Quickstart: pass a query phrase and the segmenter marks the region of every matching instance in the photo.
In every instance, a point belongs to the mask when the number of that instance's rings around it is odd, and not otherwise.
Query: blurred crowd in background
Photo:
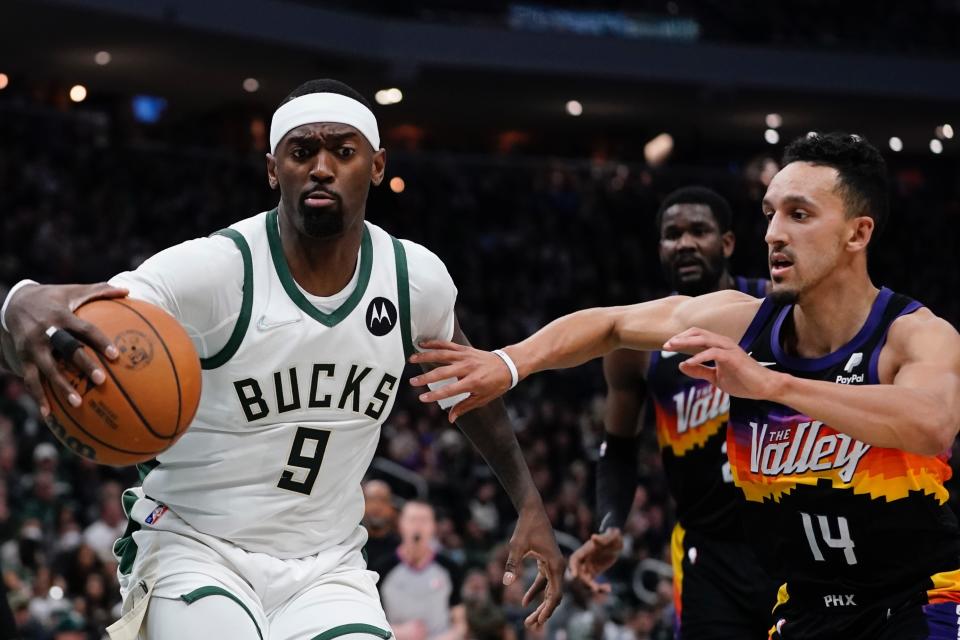
[[[732,201],[738,243],[732,271],[755,278],[767,272],[759,201],[776,157],[728,158],[724,163],[653,168],[636,164],[550,159],[399,153],[389,155],[387,178],[402,178],[371,192],[367,217],[393,234],[423,243],[443,259],[459,287],[458,316],[466,334],[476,345],[490,349],[519,340],[558,315],[589,306],[636,302],[666,293],[659,265],[654,215],[662,196],[678,186],[699,182],[717,189]],[[0,283],[7,286],[26,276],[45,282],[97,281],[134,266],[156,251],[275,206],[277,195],[267,190],[263,159],[214,148],[181,148],[115,138],[101,120],[25,104],[0,104]],[[386,425],[370,478],[376,479],[367,524],[377,556],[393,554],[402,540],[395,520],[405,501],[416,498],[433,505],[436,550],[455,568],[457,593],[449,601],[462,610],[461,635],[488,640],[664,639],[673,633],[668,539],[674,522],[652,429],[640,460],[643,481],[625,532],[627,544],[620,562],[607,574],[612,593],[597,596],[570,584],[561,609],[544,632],[525,631],[521,622],[530,609],[519,602],[531,576],[506,589],[501,584],[505,552],[516,514],[482,460],[437,407],[422,407],[406,385]],[[23,637],[34,640],[98,639],[118,613],[119,597],[111,548],[125,524],[119,501],[120,488],[137,483],[135,470],[98,467],[61,450],[39,419],[38,410],[15,377],[1,376],[0,389],[0,566]],[[564,550],[569,553],[594,531],[594,464],[603,429],[604,385],[598,362],[573,371],[543,375],[524,383],[507,398],[518,438]],[[900,158],[892,167],[893,220],[871,254],[874,281],[918,298],[956,325],[960,319],[960,271],[955,264],[960,251],[960,184],[957,165],[919,166]],[[440,637],[414,624],[400,640],[425,640]]]

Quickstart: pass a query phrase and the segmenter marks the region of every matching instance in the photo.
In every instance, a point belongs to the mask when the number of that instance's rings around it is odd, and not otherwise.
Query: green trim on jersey
[[[155,458],[136,465],[138,472],[140,484],[142,484],[150,472],[162,464]]]
[[[338,637],[349,634],[369,634],[380,638],[383,640],[389,640],[393,635],[391,631],[382,629],[369,624],[355,623],[336,626],[312,638],[311,640],[331,640]]]
[[[249,608],[244,603],[240,598],[221,587],[215,586],[204,586],[196,589],[187,594],[180,595],[180,599],[189,605],[205,597],[217,595],[224,596],[234,601],[244,610],[255,626],[259,637],[263,640],[263,635],[257,622]]]
[[[391,236],[395,253],[398,294],[399,315],[401,332],[405,357],[408,358],[416,352],[412,340],[412,336],[409,287],[409,277],[405,249],[401,241]]]
[[[283,251],[278,224],[278,213],[276,208],[268,213],[266,221],[268,239],[274,266],[284,289],[294,303],[311,317],[326,326],[331,327],[336,325],[352,312],[363,297],[370,279],[372,269],[373,255],[372,239],[368,227],[364,223],[360,252],[358,281],[355,289],[339,308],[330,313],[324,313],[311,304],[301,291],[291,274]]]
[[[242,292],[243,298],[240,313],[233,331],[226,345],[217,353],[212,356],[200,360],[202,369],[207,370],[218,368],[224,364],[235,354],[243,340],[251,319],[253,302],[253,268],[250,248],[243,235],[236,230],[227,228],[219,231],[212,235],[220,235],[230,238],[236,245],[242,255],[243,263],[243,279]]]
[[[133,533],[141,529],[140,525],[130,517],[132,508],[139,498],[133,491],[127,490],[122,493],[122,507],[128,522],[122,537],[116,540],[113,546],[113,554],[118,560],[118,569],[122,575],[129,575],[136,557],[138,548],[133,538]]]

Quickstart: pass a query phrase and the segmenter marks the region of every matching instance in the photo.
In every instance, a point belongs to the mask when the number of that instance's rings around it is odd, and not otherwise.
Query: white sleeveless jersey
[[[404,245],[373,224],[365,223],[355,287],[350,295],[332,313],[323,313],[309,302],[292,277],[283,256],[275,210],[237,223],[218,234],[230,237],[243,256],[243,301],[227,345],[203,359],[203,387],[198,413],[185,435],[153,464],[143,479],[144,494],[166,505],[197,530],[230,541],[247,550],[282,558],[303,557],[340,543],[356,530],[365,510],[360,482],[377,448],[381,425],[389,414],[400,386],[406,358],[412,351],[409,286]]]

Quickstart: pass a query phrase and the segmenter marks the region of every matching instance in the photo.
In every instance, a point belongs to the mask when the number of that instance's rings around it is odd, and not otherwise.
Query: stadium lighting
[[[389,105],[396,104],[402,101],[403,95],[400,89],[396,88],[390,88],[386,89],[382,89],[376,92],[375,97],[376,102],[381,105]]]
[[[777,113],[768,113],[765,117],[765,123],[768,128],[775,129],[779,128],[782,124],[782,116]]]
[[[944,138],[948,139],[952,139],[954,136],[954,130],[951,124],[947,123],[941,126],[942,133]]]
[[[257,79],[252,77],[248,77],[243,81],[242,86],[245,91],[249,93],[256,92],[260,88],[260,84]]]
[[[8,75],[4,73],[0,73],[0,90],[1,90],[5,89],[8,85],[9,83],[9,79]]]
[[[95,63],[100,66],[108,65],[111,61],[112,57],[110,53],[106,51],[100,51],[95,54],[94,59]]]
[[[396,176],[390,179],[389,185],[391,190],[395,193],[402,193],[405,188],[405,182],[400,176]]]
[[[769,128],[764,131],[764,138],[767,143],[774,145],[778,143],[780,139],[779,133],[775,129]]]
[[[941,154],[943,150],[943,143],[938,139],[932,139],[929,144],[929,147],[932,153],[937,154]]]
[[[74,102],[79,103],[85,100],[87,96],[87,89],[82,85],[78,84],[70,88],[69,94],[70,100]]]
[[[644,157],[648,165],[652,167],[656,167],[662,164],[668,159],[674,148],[674,138],[668,133],[664,132],[653,138],[644,145]]]
[[[580,116],[583,112],[583,106],[579,101],[575,100],[569,100],[565,106],[566,112],[570,115],[575,117]]]
[[[895,152],[900,152],[903,148],[903,142],[898,136],[894,136],[889,138],[888,144],[890,149]]]

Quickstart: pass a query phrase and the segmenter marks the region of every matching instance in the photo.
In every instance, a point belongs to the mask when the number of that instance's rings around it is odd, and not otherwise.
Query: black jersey
[[[789,407],[772,402],[732,398],[728,445],[734,480],[747,499],[743,511],[749,538],[770,573],[788,582],[783,597],[805,599],[827,607],[861,606],[901,593],[928,592],[930,602],[956,599],[960,585],[960,535],[944,483],[951,475],[946,453],[935,457],[867,445]],[[792,305],[776,305],[766,298],[739,345],[763,366],[798,377],[847,385],[878,384],[878,360],[890,327],[898,317],[918,310],[921,304],[884,288],[879,292],[867,320],[855,337],[838,351],[819,358],[799,358],[783,351],[781,330],[792,322]]]
[[[742,526],[735,512],[739,494],[734,486],[726,451],[726,425],[730,401],[729,396],[706,381],[692,378],[681,372],[678,365],[689,356],[672,352],[659,351],[652,353],[647,375],[648,391],[654,411],[647,411],[647,422],[654,421],[668,483],[677,506],[677,518],[684,528],[710,534],[717,538],[730,540],[743,538]],[[737,290],[759,297],[764,296],[767,280],[736,277],[735,282]]]

